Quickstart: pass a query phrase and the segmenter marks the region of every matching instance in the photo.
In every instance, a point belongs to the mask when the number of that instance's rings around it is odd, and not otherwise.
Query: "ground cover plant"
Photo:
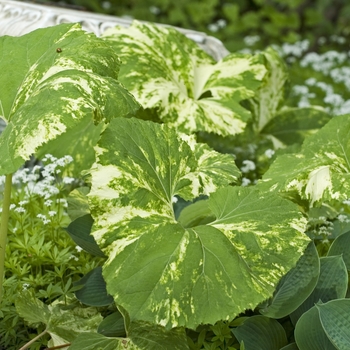
[[[278,52],[272,48],[256,53],[231,53],[217,63],[191,41],[173,29],[135,22],[130,29],[115,27],[99,38],[83,32],[75,23],[38,30],[19,38],[1,37],[0,84],[10,87],[0,93],[1,114],[7,125],[0,137],[0,174],[4,175],[1,226],[1,253],[5,278],[1,303],[1,345],[7,349],[29,348],[114,349],[348,349],[350,341],[348,285],[350,224],[349,151],[350,116],[346,115],[333,116],[331,110],[295,103],[288,96],[288,69]],[[15,172],[33,154],[45,164]]]

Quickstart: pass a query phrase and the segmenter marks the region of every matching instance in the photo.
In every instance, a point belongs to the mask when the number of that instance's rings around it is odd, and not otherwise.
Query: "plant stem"
[[[22,347],[18,350],[23,350],[28,349],[30,345],[31,345],[36,341],[41,338],[41,337],[47,333],[47,329],[44,330],[44,331],[34,338],[27,343]]]
[[[7,237],[9,214],[11,198],[12,178],[12,174],[6,175],[3,203],[1,218],[0,227],[0,302],[1,304],[3,293],[4,268],[6,249]]]

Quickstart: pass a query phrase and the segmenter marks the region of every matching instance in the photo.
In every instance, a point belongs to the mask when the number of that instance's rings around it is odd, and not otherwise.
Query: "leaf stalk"
[[[5,183],[3,203],[1,216],[0,229],[0,302],[1,304],[3,293],[3,283],[5,271],[5,261],[6,249],[9,215],[11,198],[12,178],[12,174],[8,174],[6,177]]]

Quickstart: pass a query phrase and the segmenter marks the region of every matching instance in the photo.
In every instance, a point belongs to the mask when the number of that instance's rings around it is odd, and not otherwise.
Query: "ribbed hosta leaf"
[[[202,160],[202,146],[181,139],[173,129],[166,126],[138,120],[119,118],[111,122],[99,141],[97,162],[91,170],[92,187],[89,196],[91,211],[95,224],[92,233],[97,243],[108,258],[103,267],[103,275],[107,285],[107,291],[129,314],[131,320],[142,320],[159,324],[168,328],[182,326],[193,328],[202,323],[214,324],[217,320],[234,318],[237,314],[256,305],[272,295],[278,281],[296,262],[310,241],[303,233],[306,223],[294,204],[272,194],[263,195],[253,189],[228,187],[223,185],[236,181],[237,171],[232,158],[207,150],[211,155],[206,165]],[[191,200],[203,193],[209,195],[208,205],[214,221],[205,225],[189,227],[176,222],[171,202],[175,195]],[[217,174],[209,182],[202,179],[200,174],[206,171]],[[195,222],[192,217],[188,222]]]
[[[112,117],[124,116],[136,110],[138,106],[134,99],[119,83],[117,79],[120,64],[115,52],[105,41],[83,31],[78,24],[64,24],[53,27],[37,30],[21,37],[13,37],[5,36],[0,38],[0,87],[0,113],[8,123],[0,138],[0,174],[13,173],[33,153],[40,151],[40,147],[62,136],[64,141],[59,144],[60,152],[73,155],[79,154],[77,161],[81,166],[86,158],[91,164],[94,156],[89,153],[92,140],[96,139],[93,123],[108,122]],[[59,147],[55,143],[51,149]],[[45,152],[50,152],[51,148],[46,148]],[[84,152],[80,152],[83,146]]]
[[[297,154],[288,154],[277,158],[270,168],[265,174],[262,181],[259,185],[261,189],[273,191],[277,190],[289,193],[296,192],[303,199],[309,200],[311,206],[321,200],[335,199],[338,200],[344,200],[350,197],[350,115],[344,115],[335,117],[314,135],[308,137],[304,142],[301,153]]]
[[[207,54],[198,47],[195,43],[173,28],[138,23],[136,20],[130,28],[118,27],[110,29],[104,33],[104,37],[112,43],[123,62],[120,73],[119,79],[135,97],[144,108],[156,108],[160,119],[172,125],[185,132],[205,131],[225,135],[230,135],[242,132],[251,113],[239,104],[243,100],[253,97],[266,73],[263,54],[256,55],[230,54],[217,63]]]

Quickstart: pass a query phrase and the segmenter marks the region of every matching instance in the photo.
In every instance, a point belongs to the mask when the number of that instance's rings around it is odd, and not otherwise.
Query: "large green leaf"
[[[233,135],[243,131],[251,113],[240,105],[240,101],[253,97],[259,87],[266,72],[264,55],[260,54],[256,55],[230,54],[217,63],[191,40],[173,28],[141,23],[134,21],[130,28],[116,27],[105,32],[103,36],[113,45],[123,62],[119,78],[145,109],[156,109],[160,119],[187,133],[202,131],[212,132],[222,135]]]
[[[244,350],[280,350],[283,346],[287,345],[287,337],[285,331],[282,326],[278,321],[262,316],[258,315],[247,318],[241,326],[232,329],[232,332],[235,336],[239,342],[244,342]]]
[[[46,153],[59,146],[61,154],[71,154],[82,167],[86,159],[90,163],[95,159],[88,153],[91,148],[91,140],[96,140],[95,128],[91,125],[107,122],[114,117],[125,116],[138,109],[138,105],[133,98],[117,80],[120,62],[114,51],[107,42],[83,31],[78,24],[63,24],[34,31],[21,37],[4,36],[0,38],[0,84],[2,88],[0,94],[0,113],[8,123],[0,138],[0,174],[13,173],[32,154],[38,151],[48,143],[63,136],[63,141],[51,148],[45,148]],[[82,146],[85,152],[81,152]],[[100,133],[99,127],[96,132]]]
[[[207,179],[202,174],[208,172],[209,164],[203,167],[201,148],[180,138],[173,129],[167,126],[134,119],[119,118],[112,121],[98,143],[98,161],[91,170],[92,187],[89,196],[92,215],[95,221],[92,233],[97,243],[108,258],[103,267],[103,275],[107,285],[107,290],[114,298],[116,303],[126,309],[132,321],[142,320],[160,324],[168,328],[182,326],[193,328],[202,323],[213,323],[222,319],[231,319],[247,308],[254,308],[259,303],[271,296],[279,279],[294,266],[309,242],[307,236],[303,233],[306,222],[294,204],[270,193],[261,194],[253,189],[223,186],[236,180],[236,169],[233,160],[209,150],[213,161],[209,171],[217,175]],[[211,195],[208,204],[213,221],[201,226],[190,225],[186,228],[175,220],[172,204],[175,195],[191,201],[202,194]],[[231,174],[226,170],[232,168]]]
[[[311,242],[298,262],[296,266],[285,275],[279,283],[273,297],[264,308],[260,309],[260,313],[268,317],[275,318],[281,318],[287,316],[303,303],[313,290],[318,280],[320,269],[320,264],[318,254],[315,246],[313,242]]]
[[[41,323],[45,324],[47,332],[51,335],[53,345],[62,345],[62,339],[67,343],[73,341],[80,333],[87,332],[92,332],[97,329],[98,325],[103,319],[96,309],[92,308],[81,308],[79,307],[66,309],[64,304],[55,303],[51,305],[46,305],[41,301],[35,298],[34,293],[27,291],[23,291],[20,296],[16,299],[16,309],[19,315],[27,322],[31,325],[34,324]],[[55,339],[59,339],[57,344],[55,343]]]
[[[316,304],[316,307],[318,310],[321,323],[324,330],[330,340],[335,346],[338,350],[348,350],[350,347],[350,299],[337,299],[324,304]]]
[[[259,185],[260,189],[273,191],[277,190],[286,193],[296,193],[303,199],[308,199],[311,205],[322,200],[344,200],[350,197],[350,115],[336,116],[315,134],[306,138],[300,154],[287,154],[277,158],[263,177],[262,181]]]
[[[316,285],[314,289],[307,299],[293,312],[290,315],[291,321],[295,324],[301,315],[311,308],[319,301],[326,302],[333,299],[344,298],[346,294],[348,283],[348,273],[344,261],[340,255],[336,256],[320,257],[320,274]]]

